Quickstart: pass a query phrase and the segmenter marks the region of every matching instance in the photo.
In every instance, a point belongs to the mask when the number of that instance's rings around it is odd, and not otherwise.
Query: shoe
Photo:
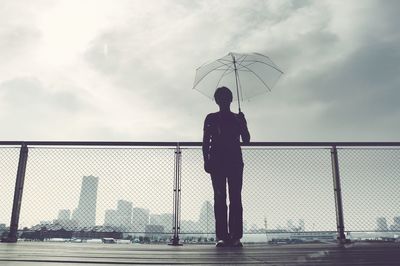
[[[215,246],[218,247],[227,247],[228,245],[226,241],[224,240],[218,240]]]
[[[243,245],[240,241],[240,239],[233,239],[230,244],[231,247],[243,247]]]

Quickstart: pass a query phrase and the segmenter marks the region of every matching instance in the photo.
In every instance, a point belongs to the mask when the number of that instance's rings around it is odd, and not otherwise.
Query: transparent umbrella
[[[206,96],[212,99],[216,88],[224,86],[235,90],[233,99],[238,101],[239,112],[241,111],[240,102],[256,96],[263,93],[269,92],[283,73],[275,63],[267,56],[257,53],[232,53],[232,52],[223,57],[203,65],[197,68],[193,89],[197,90]]]

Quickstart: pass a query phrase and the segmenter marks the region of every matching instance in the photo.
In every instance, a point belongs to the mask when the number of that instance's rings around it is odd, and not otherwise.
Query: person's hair
[[[229,102],[232,102],[233,98],[233,95],[230,89],[226,87],[222,86],[224,87],[221,87],[217,88],[214,94],[214,98],[217,103],[221,102],[220,101],[220,100],[224,100],[223,99]]]

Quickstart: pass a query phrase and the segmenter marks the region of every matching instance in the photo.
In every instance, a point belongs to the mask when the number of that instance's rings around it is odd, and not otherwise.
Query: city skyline
[[[118,199],[116,209],[107,209],[105,212],[103,226],[111,226],[117,228],[122,231],[135,232],[144,232],[147,225],[157,225],[162,226],[163,230],[171,231],[173,224],[173,213],[153,213],[148,209],[138,207],[134,207],[133,203],[124,199]],[[78,207],[71,214],[71,210],[67,209],[58,210],[58,218],[53,220],[52,224],[59,224],[66,227],[77,228],[88,228],[98,226],[95,222],[97,199],[97,188],[100,178],[91,175],[83,176]],[[182,220],[181,232],[193,230],[200,232],[202,231],[211,232],[215,226],[215,222],[213,210],[213,206],[209,201],[205,201],[200,210],[198,220],[194,221],[190,220]],[[47,221],[41,221],[42,225],[48,223]]]
[[[150,210],[143,208],[133,207],[133,203],[126,200],[121,199],[117,201],[117,208],[106,210],[103,226],[111,226],[118,229],[123,232],[145,232],[147,225],[161,226],[157,229],[166,232],[172,229],[173,213],[156,214],[150,213]],[[199,217],[197,221],[187,220],[182,220],[180,229],[181,233],[214,233],[215,220],[213,210],[213,206],[210,201],[205,201],[202,205],[199,213]],[[313,227],[311,230],[306,230],[306,222],[302,219],[298,220],[297,226],[292,219],[287,220],[286,226],[277,225],[275,228],[268,228],[266,217],[264,220],[264,228],[259,228],[257,224],[252,224],[248,227],[248,221],[244,220],[244,233],[255,232],[260,233],[259,229],[273,232],[279,231],[284,232],[296,232],[313,231]],[[400,231],[400,216],[393,216],[393,224],[388,225],[386,217],[376,217],[376,231]],[[75,221],[71,216],[71,211],[68,209],[59,210],[57,219],[53,220],[52,224],[59,224],[68,227],[77,227],[79,223]],[[44,224],[49,222],[40,222]],[[81,196],[86,196],[81,193]]]
[[[112,148],[47,148],[37,147],[30,149],[20,220],[21,227],[34,225],[42,220],[51,221],[57,217],[59,210],[68,209],[72,211],[78,207],[83,176],[93,175],[101,178],[97,189],[96,224],[103,224],[106,210],[116,208],[117,201],[121,199],[133,202],[135,207],[149,209],[153,214],[172,213],[174,171],[173,167],[174,149]],[[313,148],[262,149],[244,149],[245,171],[243,189],[244,216],[248,223],[262,227],[265,216],[271,229],[285,225],[287,220],[297,221],[301,219],[306,221],[308,227],[318,231],[336,230],[330,149]],[[396,194],[400,184],[396,182],[397,168],[393,168],[398,158],[398,152],[394,149],[363,149],[340,149],[339,154],[346,230],[352,231],[367,230],[376,230],[376,217],[383,216],[390,220],[400,212],[398,198],[391,196]],[[199,211],[204,201],[212,201],[212,189],[209,177],[203,170],[201,149],[184,149],[182,151],[182,220],[193,221],[198,219]],[[8,224],[12,197],[7,197],[6,205],[2,205],[0,222]],[[11,182],[0,187],[3,196],[11,195],[15,184]],[[18,162],[18,152],[15,157],[4,157],[2,161],[7,165],[12,161]],[[6,168],[6,176],[13,176],[12,168]]]

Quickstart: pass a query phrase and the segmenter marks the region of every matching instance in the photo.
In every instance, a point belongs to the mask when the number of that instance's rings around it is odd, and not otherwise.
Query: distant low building
[[[119,200],[117,203],[117,208],[116,212],[117,218],[117,226],[118,226],[124,231],[128,230],[131,228],[132,210],[132,202],[131,202],[124,200]]]
[[[5,224],[0,224],[0,239],[5,238],[8,233],[8,230]]]
[[[71,211],[68,209],[61,209],[63,210],[59,210],[58,216],[57,220],[70,220],[71,218]]]
[[[169,213],[164,213],[162,214],[151,214],[150,217],[150,225],[156,225],[161,226],[163,227],[163,231],[170,232],[172,232],[173,225],[173,214]],[[147,229],[147,226],[146,227]]]
[[[108,238],[120,239],[124,238],[122,232],[115,231],[115,228],[110,226],[93,226],[95,227],[88,228],[84,230],[78,231],[73,232],[73,238],[84,239],[99,239]]]
[[[215,225],[214,208],[210,201],[205,201],[201,207],[199,219],[197,224],[201,233],[215,233]]]
[[[196,222],[189,220],[182,220],[181,223],[181,228],[180,232],[183,233],[200,233],[200,230],[198,224]]]
[[[400,216],[396,216],[398,217],[394,217],[393,219],[393,223],[394,224],[390,225],[390,230],[393,231],[400,231]]]
[[[379,231],[388,231],[388,226],[386,218],[382,217],[380,217],[376,219],[377,226],[376,230]]]
[[[148,225],[149,224],[150,212],[148,209],[140,208],[133,208],[132,211],[132,230],[135,232],[144,232],[145,230],[146,225]]]
[[[78,230],[79,228],[78,223],[76,221],[72,220],[59,220],[57,219],[53,221],[54,226],[55,225],[59,225],[65,229],[68,230]]]
[[[117,217],[117,211],[113,209],[109,209],[105,211],[104,227],[105,226],[117,226],[118,222]]]
[[[150,224],[145,226],[145,237],[146,237],[152,240],[157,239],[159,239],[163,237],[164,235],[164,228],[162,225],[158,225]]]

